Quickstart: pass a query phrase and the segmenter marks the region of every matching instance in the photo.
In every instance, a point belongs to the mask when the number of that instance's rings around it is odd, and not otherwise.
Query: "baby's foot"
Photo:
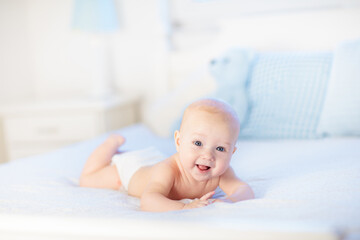
[[[108,139],[109,140],[114,143],[115,143],[117,147],[118,147],[124,144],[125,142],[125,138],[123,136],[114,134],[112,135],[110,135]]]

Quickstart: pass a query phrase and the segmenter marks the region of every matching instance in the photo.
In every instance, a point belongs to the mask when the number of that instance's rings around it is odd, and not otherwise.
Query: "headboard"
[[[331,50],[339,43],[346,40],[350,40],[360,38],[360,7],[355,7],[351,8],[336,8],[316,10],[305,10],[288,12],[246,15],[229,19],[222,19],[218,21],[216,28],[211,31],[178,31],[173,34],[173,41],[175,45],[175,49],[170,54],[170,85],[174,88],[186,80],[195,76],[199,76],[199,71],[203,71],[204,66],[215,56],[220,54],[229,48],[235,46],[249,47],[258,50],[274,50],[278,51],[297,50],[307,50],[316,51]]]
[[[271,14],[256,16],[243,17],[236,19],[227,19],[220,22],[221,32],[217,41],[223,46],[230,46],[235,45],[248,46],[260,50],[331,50],[341,41],[360,38],[360,8],[317,10],[306,11],[291,13],[286,13],[276,15]]]

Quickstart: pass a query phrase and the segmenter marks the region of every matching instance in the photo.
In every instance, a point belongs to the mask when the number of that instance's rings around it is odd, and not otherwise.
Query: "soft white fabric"
[[[132,177],[138,169],[144,166],[154,165],[167,157],[158,150],[153,147],[150,147],[145,149],[137,150],[126,152],[114,155],[112,159],[112,163],[116,166],[122,185],[127,192],[128,186]]]
[[[334,56],[327,94],[324,105],[317,132],[323,135],[337,136],[350,135],[360,135],[360,38],[358,41],[346,42],[337,47],[334,53]]]
[[[161,221],[169,223],[180,221],[190,223],[194,226],[207,226],[246,229],[246,223],[251,223],[251,229],[256,232],[266,231],[279,233],[295,231],[290,225],[303,227],[304,231],[315,228],[319,225],[344,233],[356,234],[360,232],[360,138],[337,138],[313,140],[245,141],[238,141],[238,149],[233,157],[232,166],[240,178],[249,183],[256,195],[256,199],[232,204],[216,203],[204,208],[164,213],[150,213],[139,211],[139,199],[127,196],[126,193],[105,189],[82,188],[78,186],[78,179],[85,162],[89,155],[106,137],[105,136],[77,144],[43,155],[21,159],[0,166],[0,214],[15,214],[80,217],[109,218],[148,221]],[[142,125],[136,125],[118,131],[128,139],[120,150],[126,151],[140,149],[154,146],[168,156],[176,151],[173,140],[156,136]],[[19,231],[25,226],[15,226]]]

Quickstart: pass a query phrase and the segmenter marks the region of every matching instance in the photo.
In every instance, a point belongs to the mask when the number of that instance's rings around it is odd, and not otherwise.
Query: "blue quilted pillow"
[[[251,78],[248,90],[249,98],[249,115],[247,121],[241,130],[240,134],[240,138],[313,138],[317,137],[316,130],[321,112],[327,88],[332,59],[331,53],[264,53],[258,55],[254,63],[251,74]]]

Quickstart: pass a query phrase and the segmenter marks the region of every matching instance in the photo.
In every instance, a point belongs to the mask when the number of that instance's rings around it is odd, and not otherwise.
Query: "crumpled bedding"
[[[292,222],[310,226],[321,225],[341,232],[353,240],[360,236],[360,138],[334,138],[311,140],[239,141],[237,150],[231,164],[240,178],[250,184],[255,193],[256,199],[231,204],[223,203],[216,203],[203,208],[163,213],[147,213],[139,210],[139,199],[127,196],[125,192],[103,189],[82,188],[78,187],[78,180],[83,166],[88,156],[108,135],[104,135],[97,138],[71,145],[56,151],[37,156],[20,159],[0,166],[0,214],[10,214],[107,218],[112,218],[172,221],[186,221],[225,225],[236,228],[244,222],[259,223],[259,228],[263,228],[277,222],[287,223]],[[174,153],[175,149],[172,139],[156,137],[145,125],[139,124],[115,131],[127,137],[127,141],[121,150],[134,150],[150,146],[154,146],[167,155]],[[216,197],[223,194],[219,188]]]

